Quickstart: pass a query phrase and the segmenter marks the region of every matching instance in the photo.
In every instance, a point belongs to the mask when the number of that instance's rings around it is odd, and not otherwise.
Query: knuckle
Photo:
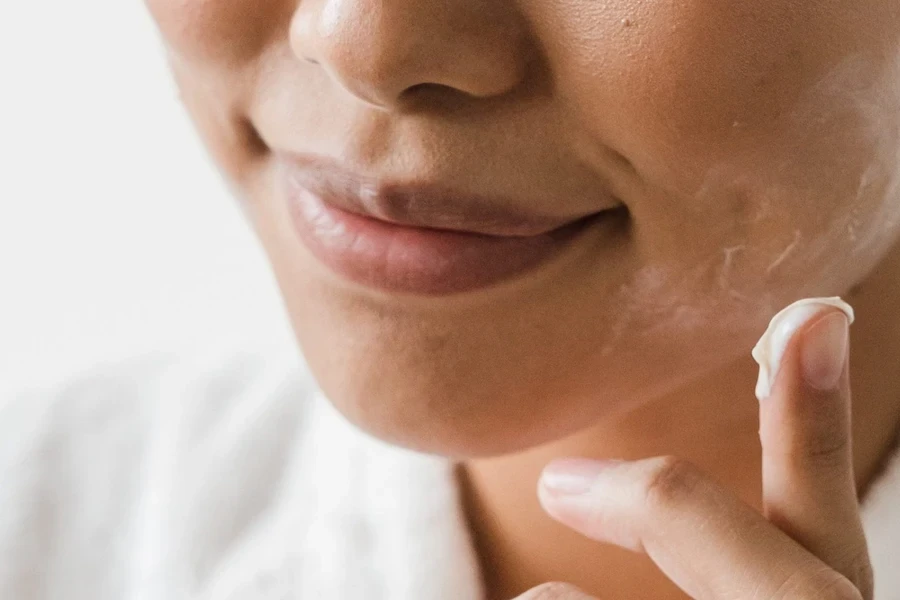
[[[803,459],[819,467],[830,469],[845,467],[848,463],[850,454],[850,443],[846,436],[820,435],[808,441],[802,453]]]
[[[697,468],[689,462],[679,458],[670,456],[666,456],[655,459],[645,475],[643,493],[648,505],[652,508],[668,507],[678,503],[682,499],[693,494],[702,480],[702,476]]]
[[[549,582],[541,585],[527,592],[523,595],[518,597],[517,600],[584,600],[588,598],[577,588],[569,584],[557,582]]]

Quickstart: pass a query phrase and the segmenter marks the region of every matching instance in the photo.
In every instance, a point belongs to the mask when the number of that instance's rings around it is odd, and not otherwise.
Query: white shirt
[[[295,352],[223,352],[190,362],[162,353],[111,363],[60,382],[0,395],[0,597],[4,600],[331,600],[478,600],[482,595],[478,565],[461,511],[451,462],[391,447],[353,429],[323,400]],[[863,510],[876,575],[876,600],[900,600],[900,457],[873,487]]]

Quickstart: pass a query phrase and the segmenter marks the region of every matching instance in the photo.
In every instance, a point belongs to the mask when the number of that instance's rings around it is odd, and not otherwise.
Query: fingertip
[[[599,476],[623,461],[607,460],[597,460],[578,458],[566,458],[552,461],[546,465],[541,474],[540,482],[543,487],[554,494],[564,496],[581,495],[590,491],[595,484]]]
[[[816,321],[804,331],[800,353],[801,374],[808,386],[820,391],[827,391],[836,388],[847,366],[849,341],[849,320],[845,314],[839,311],[832,311]]]
[[[537,492],[539,503],[546,514],[551,518],[559,523],[581,533],[583,522],[582,516],[585,511],[584,500],[566,494],[562,494],[547,486],[541,477],[538,484]]]
[[[791,317],[797,321],[791,328],[792,335],[786,344],[790,347],[783,353],[778,370],[778,377],[760,405],[760,433],[764,457],[780,457],[777,462],[807,460],[808,455],[846,446],[850,436],[849,419],[850,396],[849,379],[849,326],[853,319],[848,312],[821,305],[810,314]]]
[[[592,532],[588,531],[593,514],[599,509],[598,495],[601,477],[624,461],[610,460],[564,459],[551,462],[544,469],[539,479],[537,493],[540,504],[546,513],[555,520],[590,537]]]
[[[782,370],[788,348],[797,333],[805,330],[806,326],[825,313],[835,313],[844,319],[845,329],[854,321],[854,309],[839,297],[831,298],[809,298],[800,300],[790,305],[775,315],[771,320],[768,327],[753,349],[751,354],[759,365],[759,374],[755,391],[758,399],[762,402],[771,396],[778,376]],[[840,343],[839,327],[824,336],[807,363],[810,367],[812,376],[817,385],[835,385],[840,377],[840,372],[834,378],[834,367],[826,361],[838,351],[834,347]],[[805,331],[804,344],[810,331]]]

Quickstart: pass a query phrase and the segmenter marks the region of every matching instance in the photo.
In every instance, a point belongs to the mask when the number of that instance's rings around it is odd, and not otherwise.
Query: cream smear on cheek
[[[867,161],[860,165],[855,196],[847,198],[849,209],[844,218],[836,222],[829,234],[832,238],[831,242],[843,242],[851,246],[851,251],[860,261],[882,253],[896,240],[897,228],[900,223],[900,52],[877,75],[867,77],[860,75],[871,72],[869,61],[863,56],[851,56],[818,85],[812,95],[813,101],[840,106],[842,111],[857,115],[858,138],[864,142],[859,156]]]
[[[799,224],[796,228],[774,227],[781,234],[775,244],[766,244],[768,248],[756,247],[753,237],[728,241],[710,261],[719,263],[719,287],[735,302],[743,305],[745,310],[761,309],[771,313],[773,301],[785,291],[772,286],[772,275],[788,273],[819,265],[820,282],[838,282],[844,287],[867,273],[897,240],[900,223],[900,78],[900,53],[877,76],[867,78],[859,74],[868,72],[863,57],[851,56],[820,81],[797,106],[790,119],[802,126],[795,129],[807,135],[820,130],[807,124],[827,122],[836,114],[854,114],[856,127],[852,134],[862,143],[856,166],[860,175],[857,184],[826,230],[805,232]],[[749,231],[756,225],[769,226],[773,219],[790,218],[790,213],[779,215],[775,207],[788,207],[799,201],[798,191],[777,184],[753,197],[759,206],[747,212]],[[698,193],[700,198],[716,197],[721,189],[714,181],[728,181],[728,168],[711,169],[705,184]],[[758,260],[750,270],[752,282],[731,277],[736,266],[753,256]],[[833,301],[852,318],[852,309],[839,299],[813,299],[799,301],[798,306],[808,306],[821,301],[827,304]],[[858,272],[848,280],[848,270],[851,263]],[[741,188],[740,183],[732,180],[729,187]],[[807,198],[806,202],[815,205],[817,200]],[[844,260],[837,258],[836,253],[844,253]],[[694,206],[705,206],[705,202],[696,202]],[[764,267],[764,273],[752,271]]]

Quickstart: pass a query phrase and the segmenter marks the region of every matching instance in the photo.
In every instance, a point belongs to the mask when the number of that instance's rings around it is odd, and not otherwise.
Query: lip
[[[408,185],[358,177],[330,162],[312,159],[299,160],[281,161],[279,172],[291,220],[298,237],[318,260],[337,274],[355,283],[388,292],[424,295],[446,295],[470,291],[511,279],[535,268],[561,252],[582,232],[609,211],[565,218],[526,214],[507,207],[502,201],[468,195],[428,183]]]

